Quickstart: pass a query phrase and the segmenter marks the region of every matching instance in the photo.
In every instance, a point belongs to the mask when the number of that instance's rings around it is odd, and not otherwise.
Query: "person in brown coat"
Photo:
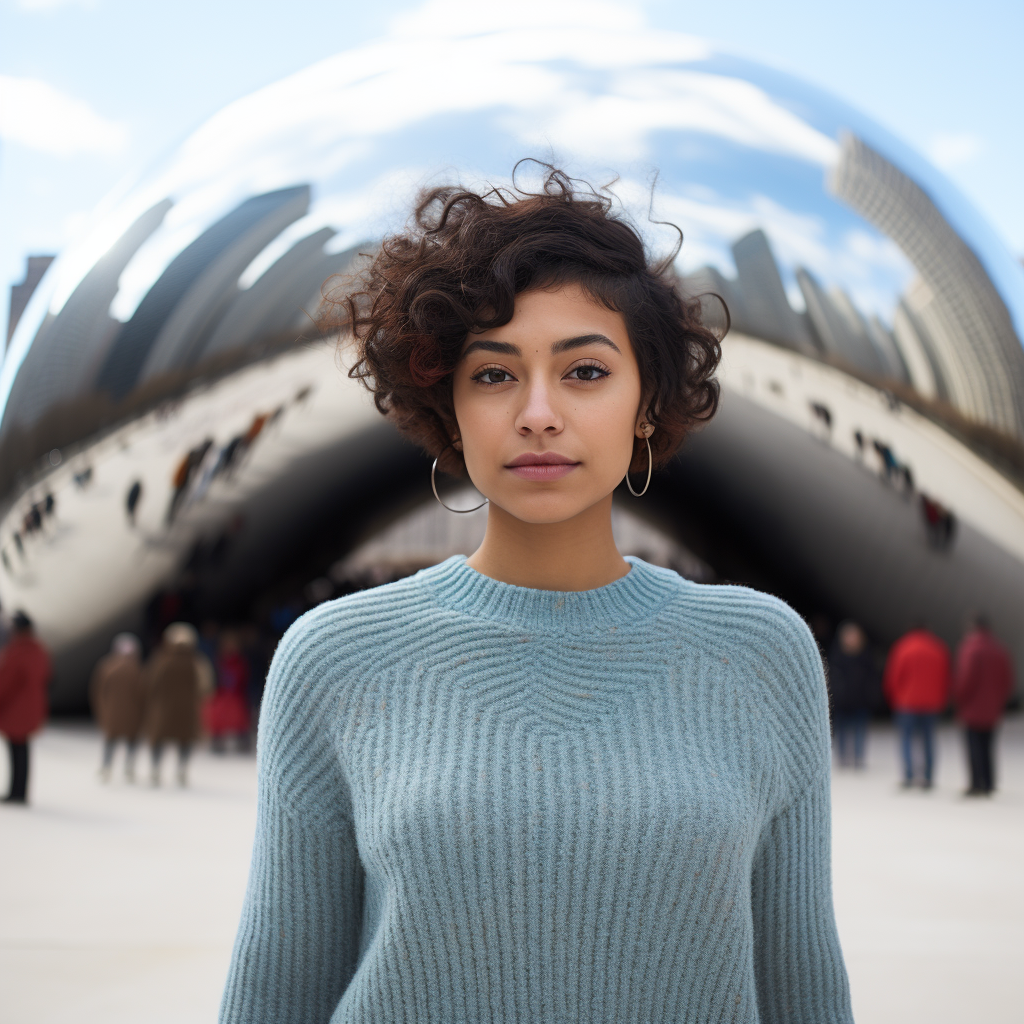
[[[104,735],[104,743],[100,777],[104,782],[109,781],[116,745],[121,739],[126,743],[125,772],[128,782],[134,782],[134,760],[137,741],[142,730],[146,699],[141,660],[141,643],[132,633],[121,633],[114,638],[111,651],[99,661],[94,670],[90,690],[90,695],[93,713]]]
[[[13,617],[11,638],[0,654],[0,731],[7,739],[11,765],[9,794],[3,799],[3,803],[26,804],[29,769],[29,737],[42,727],[48,714],[47,688],[51,668],[49,654],[35,636],[33,623],[24,612],[19,611]]]
[[[164,745],[172,741],[179,748],[178,781],[181,786],[187,785],[187,765],[192,746],[199,733],[199,712],[203,681],[203,667],[197,652],[197,632],[191,625],[179,622],[170,624],[164,632],[162,645],[152,656],[146,670],[147,700],[146,731],[151,746],[152,762],[152,785],[160,785],[160,763]]]

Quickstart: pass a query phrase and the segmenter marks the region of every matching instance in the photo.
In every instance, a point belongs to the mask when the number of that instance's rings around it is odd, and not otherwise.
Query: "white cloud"
[[[124,148],[128,135],[125,125],[104,118],[82,100],[63,93],[47,83],[36,79],[0,75],[0,138],[9,143],[15,143],[37,151],[63,157],[84,153],[116,153]]]
[[[928,154],[934,163],[945,171],[971,162],[984,151],[984,143],[980,137],[972,133],[939,133],[933,137],[928,147]]]

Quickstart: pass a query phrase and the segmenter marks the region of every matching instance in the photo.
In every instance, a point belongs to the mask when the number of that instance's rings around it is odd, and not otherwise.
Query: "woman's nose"
[[[525,401],[516,418],[516,428],[521,433],[559,433],[563,428],[564,424],[546,382],[539,381],[530,385],[525,394]]]

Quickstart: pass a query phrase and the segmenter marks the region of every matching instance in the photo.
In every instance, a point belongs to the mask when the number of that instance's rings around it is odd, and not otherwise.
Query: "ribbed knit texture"
[[[827,1023],[851,1020],[847,981],[833,916],[830,872],[829,743],[825,687],[818,652],[805,625],[784,603],[746,588],[698,585],[638,560],[616,583],[580,594],[537,591],[492,581],[455,558],[400,582],[322,605],[299,620],[282,639],[271,669],[260,721],[258,821],[251,875],[221,1013],[221,1022],[415,1024],[582,1022],[589,1024],[743,1022]]]

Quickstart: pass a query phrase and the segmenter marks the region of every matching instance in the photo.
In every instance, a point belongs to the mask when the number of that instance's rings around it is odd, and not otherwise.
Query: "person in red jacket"
[[[903,765],[903,787],[911,787],[915,781],[913,742],[915,734],[920,735],[924,758],[922,788],[931,789],[933,782],[934,756],[934,731],[936,716],[948,703],[950,688],[950,654],[946,643],[921,626],[912,630],[895,643],[889,652],[884,675],[884,692],[896,719],[900,734]]]
[[[995,789],[992,754],[993,734],[1013,689],[1013,667],[1009,653],[992,634],[986,618],[980,615],[975,617],[972,630],[964,637],[957,651],[953,683],[953,701],[959,721],[965,728],[970,776],[970,786],[965,795],[971,796],[988,795]]]
[[[35,637],[32,622],[24,612],[18,611],[13,618],[13,635],[0,654],[0,730],[7,739],[11,763],[9,795],[2,802],[26,804],[29,764],[28,738],[44,724],[48,712],[47,687],[50,675],[50,658],[45,648]]]

